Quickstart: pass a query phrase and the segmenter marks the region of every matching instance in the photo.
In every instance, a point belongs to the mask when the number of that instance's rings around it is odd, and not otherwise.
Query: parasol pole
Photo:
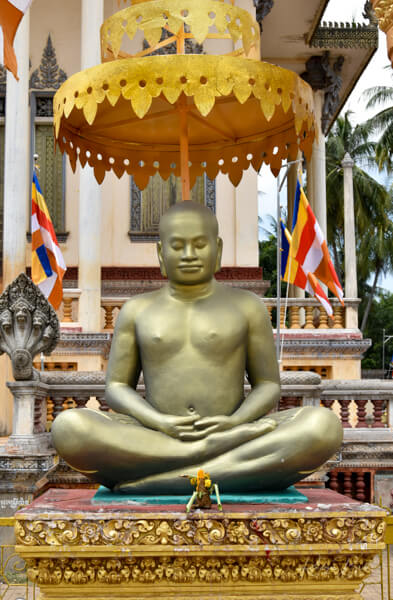
[[[182,94],[178,102],[178,108],[180,123],[180,160],[181,174],[182,196],[182,201],[190,200],[190,180],[189,157],[188,119],[187,110],[187,100],[184,94]]]
[[[179,110],[180,130],[180,161],[181,175],[182,197],[182,201],[190,200],[190,181],[189,158],[189,145],[188,126],[187,103],[187,99],[184,93],[182,93],[177,104],[178,112]],[[176,50],[177,54],[185,54],[185,34],[184,25],[183,23],[176,37]]]

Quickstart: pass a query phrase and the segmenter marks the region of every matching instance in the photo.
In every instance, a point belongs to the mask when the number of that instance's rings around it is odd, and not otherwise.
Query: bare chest
[[[247,321],[240,311],[233,307],[202,305],[198,306],[170,305],[159,308],[151,307],[141,316],[136,325],[138,342],[143,358],[166,360],[181,352],[199,352],[207,357],[222,356],[227,356],[246,343],[247,333]]]

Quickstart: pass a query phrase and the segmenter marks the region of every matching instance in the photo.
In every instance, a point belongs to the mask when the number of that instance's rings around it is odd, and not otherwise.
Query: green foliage
[[[277,270],[276,266],[277,260],[277,246],[276,237],[274,234],[270,234],[269,239],[264,241],[259,241],[259,266],[261,266],[263,270],[263,279],[272,282],[266,294],[267,297],[277,297],[277,283],[276,285]]]
[[[364,338],[371,338],[373,342],[372,346],[368,351],[362,362],[362,368],[367,369],[382,369],[382,343],[383,329],[385,329],[387,335],[393,335],[393,294],[385,291],[381,291],[374,299],[371,306],[370,313],[364,333]],[[385,368],[387,369],[393,354],[393,339],[385,344]]]
[[[263,270],[263,279],[271,282],[271,285],[264,296],[277,298],[277,222],[275,218],[270,216],[269,219],[268,227],[263,229],[269,236],[267,240],[261,241],[259,243],[259,265]],[[281,295],[283,298],[286,294],[286,283],[281,283]],[[282,220],[286,221],[286,214],[283,210]]]
[[[359,295],[362,300],[362,330],[365,328],[373,299],[376,292],[379,277],[392,269],[393,255],[393,227],[391,222],[393,214],[393,194],[362,168],[375,163],[376,143],[369,140],[374,127],[370,121],[355,126],[351,124],[349,111],[343,117],[339,117],[328,137],[326,145],[328,242],[332,250],[335,265],[339,278],[343,283],[344,277],[344,213],[343,170],[341,163],[347,151],[355,163],[353,170],[353,183],[357,254],[357,270]],[[372,285],[367,284],[371,277]]]
[[[368,99],[367,108],[372,108],[383,105],[383,109],[381,110],[368,121],[370,125],[372,132],[378,134],[379,138],[376,145],[375,156],[376,162],[380,170],[386,168],[388,172],[393,172],[393,86],[376,86],[365,91],[365,95]]]

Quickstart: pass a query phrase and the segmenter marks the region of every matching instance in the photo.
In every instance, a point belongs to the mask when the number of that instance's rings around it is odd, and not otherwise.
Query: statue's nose
[[[182,260],[191,261],[196,260],[197,258],[194,247],[190,242],[189,244],[185,244],[183,253]]]

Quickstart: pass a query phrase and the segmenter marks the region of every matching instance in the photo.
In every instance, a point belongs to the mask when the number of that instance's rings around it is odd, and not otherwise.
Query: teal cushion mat
[[[192,494],[192,488],[189,495],[161,495],[157,496],[139,495],[133,495],[124,493],[114,492],[101,485],[91,500],[92,504],[119,504],[166,505],[186,505]],[[283,504],[304,503],[308,502],[308,498],[293,486],[281,491],[255,493],[229,494],[224,493],[220,494],[222,504]],[[213,493],[212,498],[214,504],[215,496]]]

